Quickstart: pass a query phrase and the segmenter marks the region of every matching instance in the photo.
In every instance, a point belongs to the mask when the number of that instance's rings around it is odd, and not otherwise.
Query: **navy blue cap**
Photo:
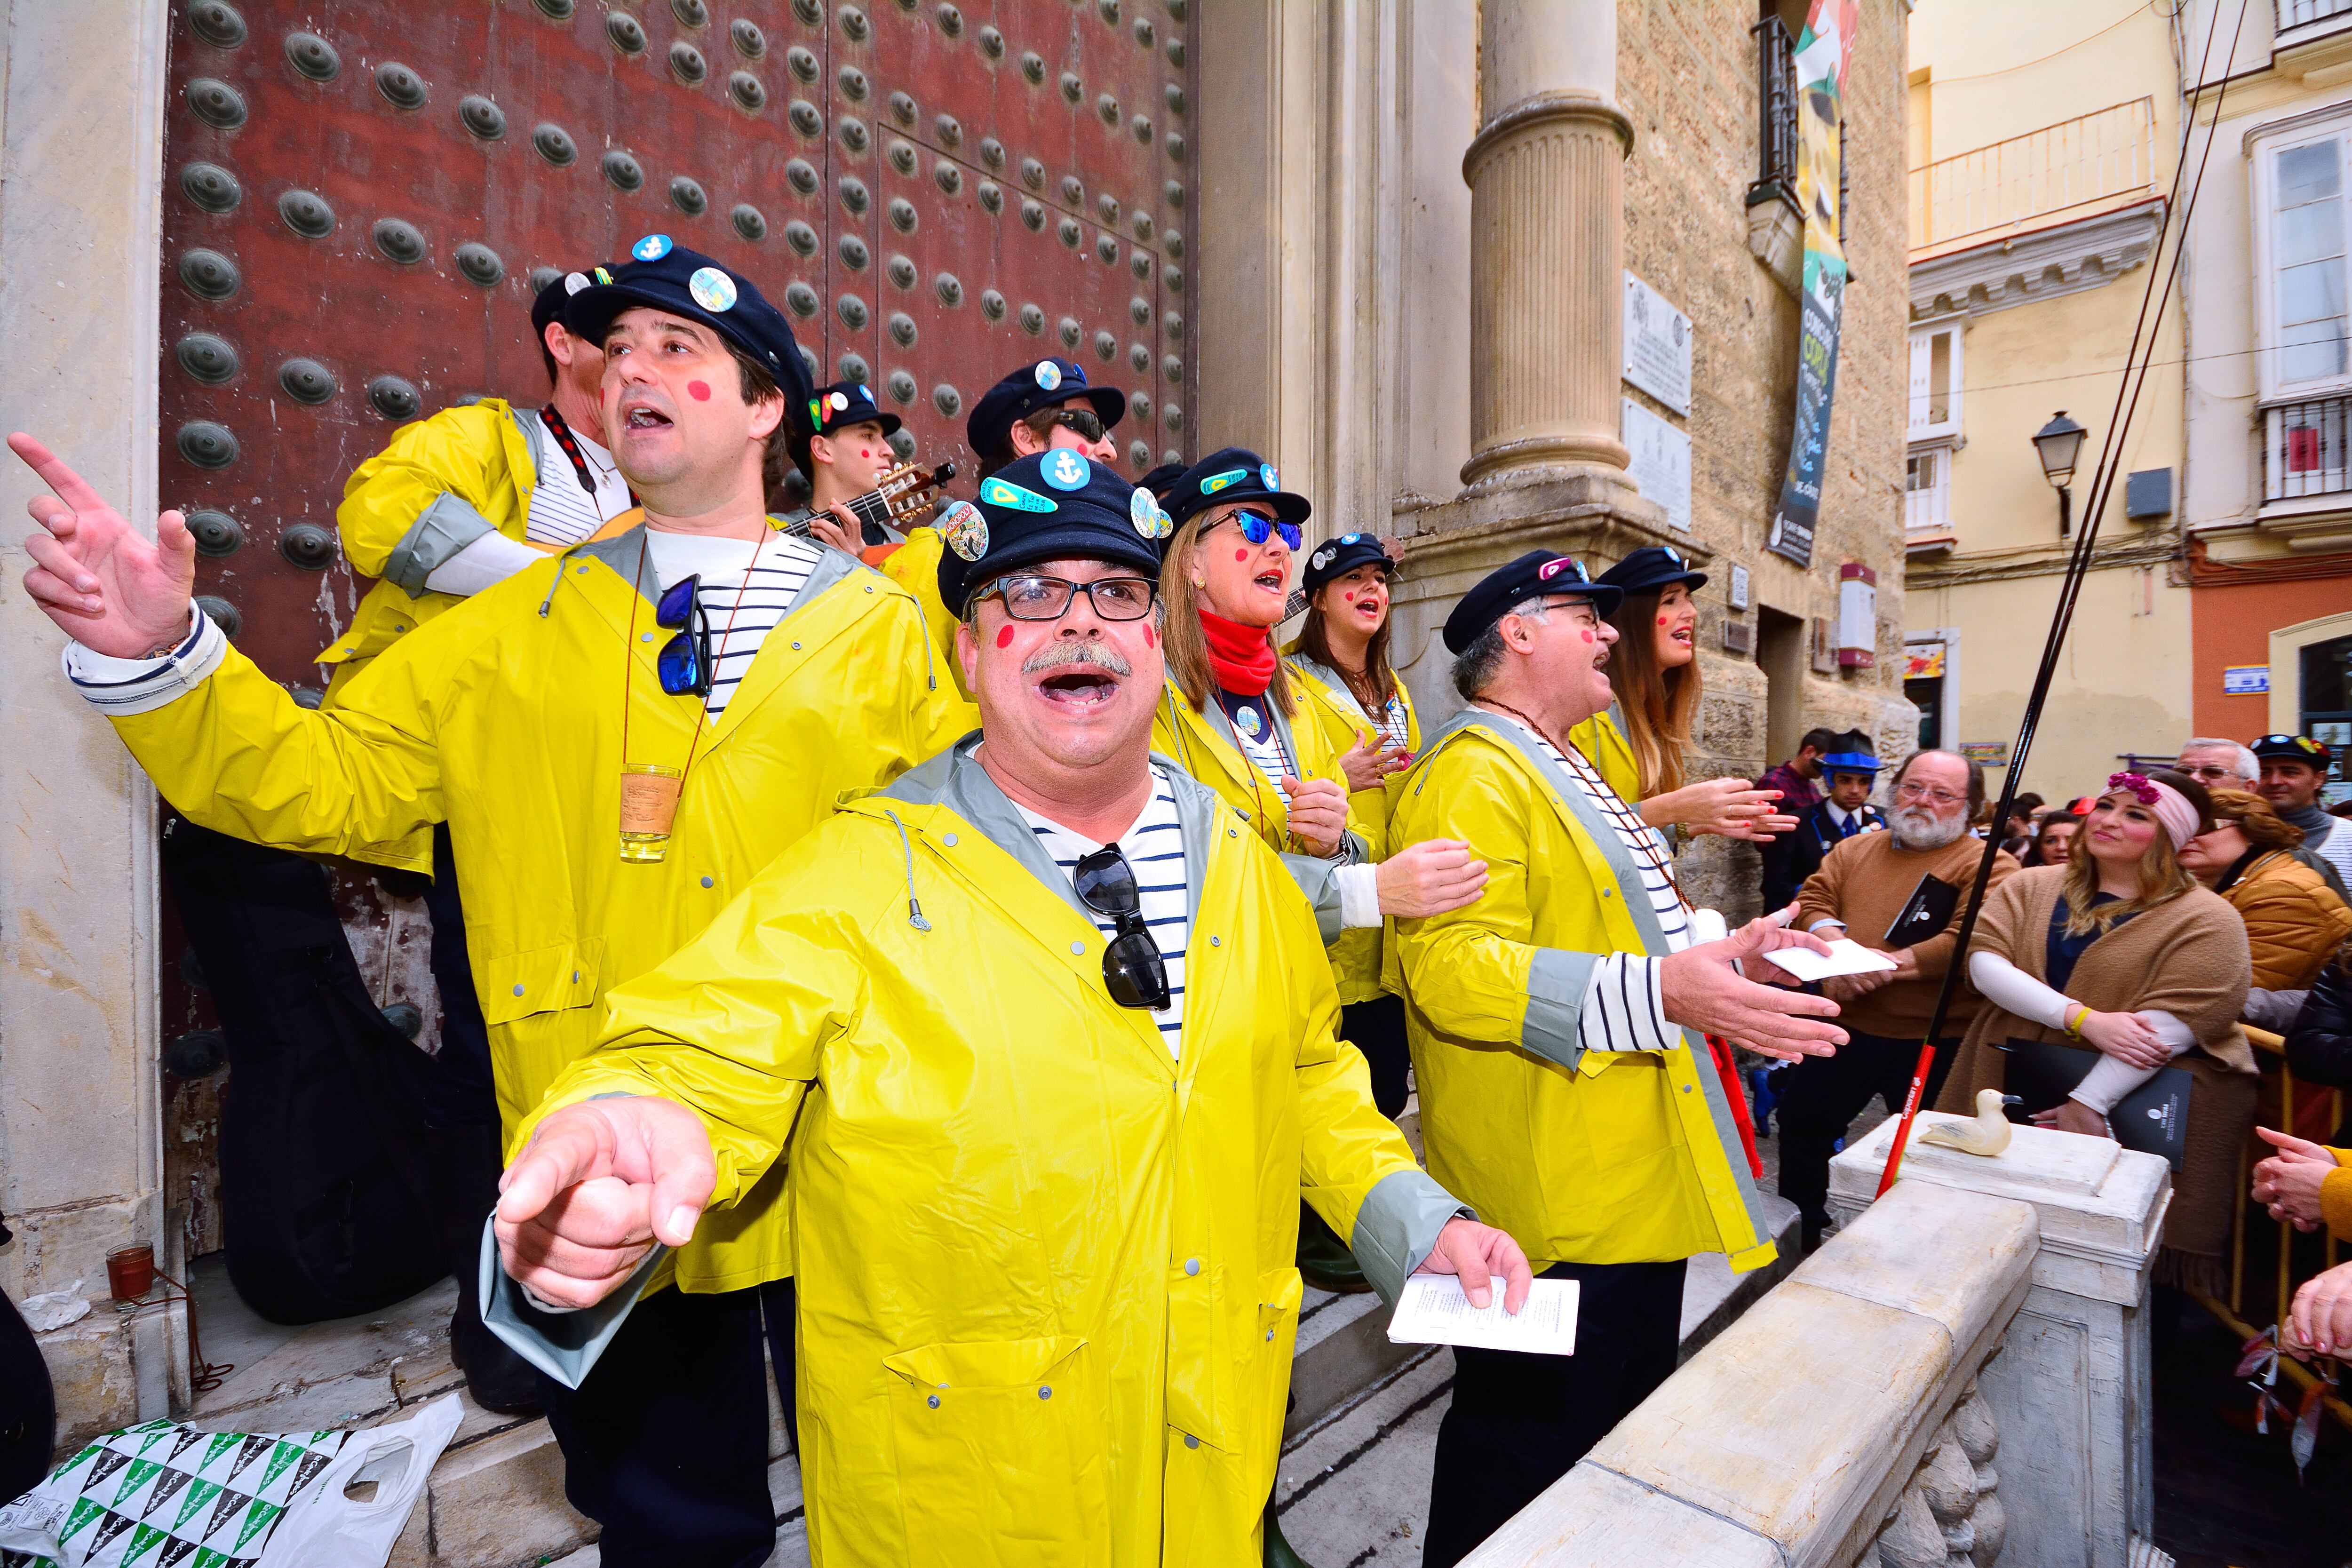
[[[1302,579],[1302,589],[1311,597],[1328,583],[1365,564],[1381,563],[1392,574],[1398,563],[1387,552],[1385,542],[1377,535],[1353,531],[1321,543],[1308,555]]]
[[[591,287],[592,279],[585,272],[571,271],[562,274],[537,293],[533,300],[531,315],[535,339],[543,346],[545,326],[565,317],[568,303],[572,296]]]
[[[1598,582],[1618,587],[1629,594],[1660,592],[1677,582],[1695,591],[1708,581],[1707,575],[1692,568],[1677,549],[1670,546],[1649,546],[1635,550],[1600,576]]]
[[[886,437],[898,430],[903,423],[898,416],[877,409],[869,386],[862,383],[843,381],[817,388],[796,412],[803,435],[827,435],[845,426],[868,422],[878,423]]]
[[[1089,404],[1107,429],[1118,424],[1127,408],[1125,395],[1112,387],[1089,385],[1084,367],[1073,360],[1049,357],[1028,363],[1004,376],[977,401],[968,419],[967,435],[972,452],[984,458],[1005,445],[1014,423],[1038,411],[1082,400]]]
[[[2327,746],[2307,737],[2288,733],[2273,733],[2258,738],[2250,748],[2257,759],[2274,759],[2297,761],[2324,773],[2333,763],[2333,753]]]
[[[788,410],[803,410],[812,390],[812,377],[787,321],[750,279],[705,255],[675,245],[667,235],[655,234],[641,238],[631,248],[632,260],[616,268],[596,268],[590,286],[572,295],[564,315],[568,328],[601,345],[614,319],[632,306],[647,306],[706,325],[767,371],[785,395]]]
[[[1185,465],[1179,463],[1162,463],[1145,473],[1138,482],[1138,486],[1164,500],[1174,480],[1183,473]]]
[[[1173,527],[1150,493],[1135,488],[1106,465],[1066,447],[1021,457],[980,483],[978,502],[955,502],[937,521],[947,547],[941,551],[937,577],[942,603],[961,617],[975,591],[1008,573],[1045,561],[1072,558],[1098,560],[1133,569],[1156,584],[1160,574],[1160,542]]]
[[[1525,553],[1488,574],[1463,595],[1444,624],[1443,639],[1448,650],[1459,657],[1517,605],[1539,595],[1573,595],[1589,599],[1604,617],[1614,611],[1623,596],[1622,588],[1591,581],[1580,561],[1541,549]]]
[[[1264,504],[1281,521],[1302,524],[1312,515],[1312,504],[1303,496],[1282,490],[1277,470],[1255,453],[1240,447],[1224,447],[1196,462],[1177,478],[1167,493],[1167,510],[1179,526],[1211,508],[1249,500]]]

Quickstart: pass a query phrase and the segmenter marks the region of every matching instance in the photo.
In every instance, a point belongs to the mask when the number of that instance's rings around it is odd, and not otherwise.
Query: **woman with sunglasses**
[[[1636,549],[1597,580],[1623,591],[1624,596],[1609,618],[1620,634],[1606,668],[1615,700],[1609,710],[1580,725],[1570,739],[1648,825],[1676,847],[1688,836],[1706,833],[1761,843],[1797,830],[1798,817],[1777,811],[1778,791],[1753,789],[1746,778],[1721,778],[1685,784],[1685,760],[1703,690],[1696,654],[1697,611],[1693,595],[1709,580],[1670,545]]]
[[[1318,700],[1310,704],[1326,732],[1326,743],[1338,751],[1349,792],[1349,816],[1376,855],[1384,855],[1390,806],[1384,780],[1409,765],[1421,739],[1411,698],[1388,662],[1391,630],[1389,584],[1397,566],[1381,538],[1368,533],[1349,533],[1319,545],[1308,558],[1302,583],[1309,603],[1300,634],[1289,651],[1289,668]],[[1329,951],[1343,1008],[1343,1032],[1367,1057],[1376,1101],[1383,1113],[1395,1118],[1406,1106],[1408,1058],[1402,1001],[1381,987],[1382,931],[1378,928],[1347,931]]]
[[[2112,1137],[2109,1117],[2121,1100],[2168,1065],[2187,1070],[2193,1086],[2158,1277],[2161,1284],[2211,1290],[2224,1284],[2224,1258],[2239,1190],[2238,1155],[2254,1115],[2258,1072],[2239,1019],[2252,973],[2247,940],[2240,916],[2183,866],[2182,852],[2213,820],[2205,787],[2174,770],[2116,773],[2093,805],[2064,865],[2020,869],[1989,895],[1975,931],[1968,976],[1985,999],[1963,1042],[1936,1109],[1972,1115],[1979,1090],[2006,1088],[2011,1051],[2040,1044],[2085,1055],[2087,1070],[2064,1100],[2033,1116],[2038,1123],[2067,1131]]]

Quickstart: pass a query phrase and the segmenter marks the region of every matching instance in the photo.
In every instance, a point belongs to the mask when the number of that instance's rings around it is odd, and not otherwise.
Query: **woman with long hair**
[[[2071,845],[2081,826],[2082,817],[2068,810],[2054,809],[2043,815],[2036,827],[2021,864],[2025,867],[2063,866],[2069,861]]]
[[[1318,701],[1312,704],[1347,774],[1351,818],[1376,857],[1386,855],[1390,805],[1385,779],[1408,765],[1421,741],[1411,698],[1390,665],[1390,583],[1397,563],[1374,534],[1349,533],[1320,544],[1308,557],[1302,581],[1309,604],[1288,660],[1292,672]],[[1329,951],[1342,1005],[1342,1033],[1367,1056],[1376,1104],[1392,1119],[1403,1110],[1408,1099],[1408,1055],[1402,1002],[1381,987],[1382,930],[1348,931]]]
[[[2042,1126],[2112,1138],[2108,1116],[2120,1100],[2168,1065],[2187,1069],[2193,1086],[2158,1279],[2168,1285],[2212,1290],[2225,1280],[2224,1257],[2238,1193],[2238,1155],[2254,1115],[2258,1069],[2238,1021],[2252,975],[2246,937],[2238,914],[2183,866],[2182,852],[2212,821],[2211,801],[2203,786],[2175,770],[2116,773],[2094,804],[2064,866],[2020,869],[1987,897],[1969,956],[1969,977],[1984,998],[1937,1104],[1939,1110],[1973,1115],[1979,1090],[2004,1088],[2009,1052],[2042,1042],[2084,1054],[2084,1071],[2066,1098],[2033,1117]]]
[[[2282,819],[2264,797],[2234,788],[2211,791],[2213,827],[2191,841],[2181,856],[2183,867],[2228,902],[2242,919],[2252,954],[2253,988],[2263,991],[2298,990],[2310,986],[2352,928],[2352,912],[2314,870],[2297,862],[2290,852],[2303,841],[2302,829]]]
[[[1669,545],[1636,549],[1597,580],[1622,590],[1624,596],[1609,618],[1620,634],[1606,668],[1616,700],[1610,710],[1579,726],[1570,738],[1624,800],[1636,804],[1639,816],[1677,847],[1685,835],[1708,833],[1760,843],[1795,829],[1798,818],[1776,810],[1779,791],[1753,789],[1747,779],[1725,778],[1686,784],[1685,752],[1691,744],[1703,690],[1696,658],[1697,609],[1692,595],[1708,580]]]

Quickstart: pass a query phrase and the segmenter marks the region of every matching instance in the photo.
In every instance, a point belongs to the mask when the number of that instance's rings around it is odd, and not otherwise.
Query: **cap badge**
[[[861,398],[869,404],[874,403],[875,399],[869,385],[860,382],[858,388]]]
[[[1173,532],[1174,523],[1172,517],[1164,510],[1156,509],[1156,518],[1154,537],[1162,540],[1169,538]]]
[[[813,426],[821,432],[824,423],[823,399],[812,398],[808,405]]]
[[[1248,478],[1249,470],[1236,468],[1204,478],[1199,484],[1199,491],[1203,495],[1212,495]]]
[[[739,300],[738,288],[733,279],[717,268],[704,267],[695,269],[688,281],[688,293],[695,302],[706,310],[722,312],[731,310]],[[666,248],[668,244],[666,237],[661,237]]]
[[[969,501],[957,501],[945,515],[941,526],[946,542],[959,557],[968,562],[977,562],[986,553],[990,542],[989,528],[984,515]]]
[[[1662,546],[1662,552],[1667,561],[1677,566],[1684,565],[1684,559],[1673,546]]]
[[[567,274],[563,280],[566,296],[576,294],[590,286],[590,279],[586,274],[576,271]]]
[[[837,412],[845,411],[849,405],[849,401],[845,395],[836,391],[829,395],[830,406]]]
[[[1062,372],[1055,363],[1050,360],[1038,363],[1034,368],[1034,376],[1035,384],[1042,389],[1050,392],[1057,390],[1062,382]]]
[[[1131,495],[1129,508],[1130,521],[1139,535],[1148,541],[1158,537],[1159,512],[1155,500],[1149,491],[1138,488]]]
[[[1550,582],[1555,576],[1570,575],[1577,584],[1590,581],[1581,562],[1571,558],[1559,557],[1545,563],[1539,567],[1537,574],[1539,582]]]
[[[1336,550],[1333,545],[1328,544],[1315,551],[1309,561],[1310,568],[1318,572],[1326,568],[1335,557]]]
[[[631,253],[634,258],[646,262],[657,261],[667,256],[673,249],[673,242],[667,234],[651,234],[643,237],[632,247]]]
[[[1360,532],[1350,532],[1342,536],[1335,542],[1341,545],[1351,545],[1361,542],[1365,536]]]
[[[600,284],[608,286],[614,282],[612,274],[604,267],[600,265],[593,269],[593,279]]]
[[[1045,482],[1056,489],[1068,492],[1083,489],[1091,479],[1091,466],[1086,458],[1070,448],[1056,448],[1042,462],[1041,472]]]
[[[1279,475],[1275,466],[1269,463],[1262,463],[1259,469],[1259,477],[1265,489],[1270,491],[1278,491],[1280,488]]]
[[[1057,510],[1057,504],[1048,498],[999,479],[992,478],[982,482],[980,491],[981,500],[990,504],[1024,512],[1052,513]]]

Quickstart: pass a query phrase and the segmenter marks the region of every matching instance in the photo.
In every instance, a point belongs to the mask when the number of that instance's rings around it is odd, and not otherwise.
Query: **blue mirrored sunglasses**
[[[1296,552],[1301,548],[1303,534],[1300,525],[1273,519],[1254,511],[1244,510],[1236,513],[1233,519],[1239,526],[1248,542],[1254,545],[1264,545],[1270,534],[1277,532],[1290,550]]]
[[[661,688],[667,694],[707,697],[711,689],[709,626],[698,598],[699,577],[696,574],[688,576],[663,593],[656,605],[656,624],[662,628],[681,628],[658,652],[656,663]]]

